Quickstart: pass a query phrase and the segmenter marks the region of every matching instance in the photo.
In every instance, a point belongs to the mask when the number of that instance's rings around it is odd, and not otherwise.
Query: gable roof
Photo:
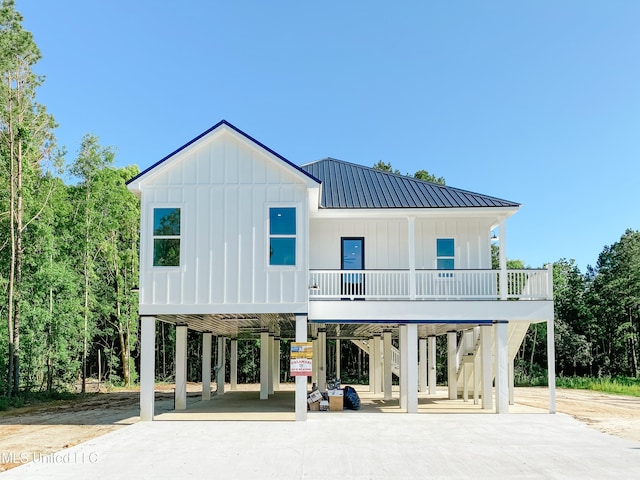
[[[309,173],[260,142],[236,127],[232,124],[223,119],[213,126],[166,156],[126,182],[129,186],[169,160],[176,155],[212,132],[218,129],[227,127],[248,140],[257,146],[280,160],[314,182],[320,184],[319,180]]]
[[[350,163],[332,158],[326,158],[301,166],[305,171],[322,182],[321,208],[335,209],[366,208],[448,208],[471,207],[520,207],[518,203],[408,177]]]

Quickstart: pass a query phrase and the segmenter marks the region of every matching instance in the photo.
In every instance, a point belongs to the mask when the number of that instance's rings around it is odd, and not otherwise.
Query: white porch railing
[[[413,279],[410,270],[311,270],[309,284],[310,300],[331,299],[425,300],[471,300],[486,299],[490,300],[509,299],[546,300],[552,298],[551,270],[540,269],[536,270],[507,270],[506,295],[500,293],[500,270],[416,270]]]

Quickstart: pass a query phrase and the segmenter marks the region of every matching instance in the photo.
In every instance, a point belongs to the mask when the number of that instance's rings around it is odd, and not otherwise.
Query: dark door
[[[341,247],[341,270],[364,270],[364,237],[343,237]],[[351,297],[364,295],[364,275],[360,273],[351,272],[342,274],[342,294]]]

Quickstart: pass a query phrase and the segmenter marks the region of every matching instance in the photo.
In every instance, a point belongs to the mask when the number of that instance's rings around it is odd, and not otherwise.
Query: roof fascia
[[[359,218],[404,218],[409,216],[426,218],[459,217],[467,217],[471,216],[478,217],[508,218],[518,212],[519,207],[464,207],[462,208],[452,207],[450,208],[396,208],[374,209],[342,209],[322,208],[317,211],[312,213],[312,218],[334,218],[338,219]]]
[[[131,179],[126,184],[128,189],[139,197],[142,184],[147,181],[158,173],[164,170],[178,154],[185,154],[189,151],[201,145],[204,141],[209,139],[224,132],[228,132],[245,143],[249,139],[249,145],[274,160],[278,161],[284,168],[302,179],[310,188],[317,187],[321,182],[310,174],[274,151],[225,120],[222,120],[212,127],[199,135],[140,173]]]

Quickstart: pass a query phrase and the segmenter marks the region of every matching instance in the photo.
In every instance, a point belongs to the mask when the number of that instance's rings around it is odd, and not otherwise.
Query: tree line
[[[90,377],[126,385],[137,382],[139,353],[137,303],[140,209],[138,200],[127,189],[124,183],[138,173],[138,167],[115,168],[116,149],[102,146],[96,134],[85,134],[73,159],[56,142],[54,117],[37,100],[37,92],[44,79],[33,71],[41,54],[30,33],[22,28],[22,19],[11,0],[3,0],[0,6],[0,317],[4,326],[0,331],[0,394],[10,397],[26,392],[63,390],[75,385],[83,392]],[[640,232],[628,229],[617,242],[604,248],[595,266],[582,274],[572,260],[561,259],[554,264],[557,370],[560,375],[617,375],[638,376],[638,353],[640,337]],[[516,374],[523,379],[541,375],[546,364],[545,324],[532,325],[517,357]],[[174,370],[175,330],[170,326],[157,321],[156,376],[170,381]],[[353,343],[341,342],[342,374],[349,382],[368,381],[368,359]],[[259,380],[259,339],[239,341],[239,382],[251,382]],[[189,332],[189,380],[200,380],[201,338],[195,332]],[[444,179],[420,169],[413,177],[444,184]],[[288,371],[287,347],[283,346],[282,372]],[[374,167],[394,173],[391,164],[380,161]],[[524,261],[509,259],[509,268],[524,268]],[[446,357],[444,343],[439,342],[440,367]],[[329,355],[336,355],[334,340],[329,346]],[[442,381],[447,375],[442,367],[438,376]]]

